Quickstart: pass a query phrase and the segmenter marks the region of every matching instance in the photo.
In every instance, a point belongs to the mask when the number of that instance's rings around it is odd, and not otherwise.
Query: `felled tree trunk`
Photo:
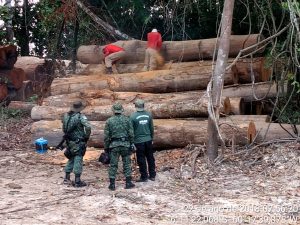
[[[265,61],[263,57],[258,57],[258,58],[238,60],[231,68],[231,69],[235,76],[238,83],[251,83],[252,75],[253,73],[254,81],[257,82],[268,81],[271,74],[271,70],[265,66]],[[204,67],[213,67],[213,61],[209,60],[205,61],[187,62],[182,62],[178,63],[172,62],[167,63],[160,69],[165,70],[190,70],[201,69]],[[117,73],[135,73],[143,71],[144,64],[140,63],[141,64],[119,64],[116,70],[114,67],[113,70]],[[104,75],[106,69],[104,64],[89,64],[81,74],[88,75],[99,74],[103,73]],[[228,62],[229,64],[233,63],[233,59],[229,59]]]
[[[165,149],[183,147],[191,143],[198,144],[204,144],[207,140],[207,121],[195,120],[184,120],[164,119],[159,120],[154,120],[155,131],[154,142],[155,148]],[[31,130],[33,140],[42,137],[48,140],[49,146],[56,146],[61,140],[63,133],[61,127],[62,125],[60,120],[48,121],[43,120],[33,123]],[[240,145],[244,145],[248,143],[247,136],[248,125],[243,122],[243,124],[233,124],[226,126],[225,125],[220,128],[225,141],[228,145],[232,144],[232,137],[236,140],[235,144]],[[92,131],[88,145],[92,147],[103,147],[104,129],[105,121],[91,121]]]
[[[160,94],[156,93],[130,92],[114,92],[108,89],[98,90],[97,89],[91,90],[84,89],[80,91],[68,94],[54,95],[44,99],[43,104],[45,106],[65,107],[69,107],[75,101],[80,100],[84,101],[87,105],[94,106],[109,105],[116,101],[119,101],[125,104],[132,103],[138,98],[144,99],[146,103],[151,101],[158,100],[162,101],[167,99],[174,102],[183,100],[188,99],[199,99],[207,93],[204,91],[192,91],[182,92],[162,93]],[[253,95],[252,84],[246,84],[242,85],[225,86],[223,90],[223,97],[235,98],[236,96],[240,96],[246,101],[254,101],[255,99]],[[254,92],[256,93],[256,96],[260,98],[264,96],[267,98],[275,97],[277,93],[276,86],[273,82],[265,82],[255,84]],[[234,114],[237,113],[233,111]]]
[[[7,70],[8,69],[4,70],[5,69],[0,70],[0,79],[3,83],[3,81],[9,85],[14,85],[12,86],[16,89],[20,89],[22,86],[23,82],[25,79],[25,74],[24,70],[20,68],[16,68],[14,67],[13,69]]]
[[[211,76],[211,67],[206,67],[202,69],[190,70],[162,70],[131,74],[107,75],[102,75],[84,76],[67,78],[55,79],[51,87],[51,94],[54,95],[71,93],[83,90],[96,89],[109,89],[113,91],[134,91],[154,93],[176,92],[183,91],[198,90],[206,88]],[[235,79],[234,74],[230,71],[228,71],[225,76],[224,84],[227,85],[235,83]]]
[[[0,69],[12,69],[17,60],[17,47],[14,45],[7,45],[5,46],[0,46]]]
[[[269,123],[261,121],[254,121],[248,125],[251,131],[249,134],[252,138],[253,141],[256,136],[255,142],[259,143],[261,142],[287,138],[296,138],[297,136],[294,132],[292,127],[293,126],[289,124]],[[296,126],[299,132],[300,127],[299,125]]]
[[[174,60],[175,61],[195,61],[205,59],[212,59],[217,40],[215,37],[210,39],[193,40],[185,41],[164,41],[162,47],[161,52],[164,57],[166,61]],[[112,44],[117,45],[125,49],[126,53],[126,57],[121,61],[125,64],[143,62],[145,57],[146,41],[132,40],[127,41],[118,41]],[[230,42],[231,49],[230,47],[229,57],[236,57],[241,50],[257,43],[261,37],[259,34],[252,34],[250,35],[231,35]],[[101,63],[103,59],[103,55],[101,52],[104,46],[100,46],[99,51],[95,51],[96,45],[90,45],[86,46],[79,46],[77,53],[77,57],[79,61],[85,64],[97,64]],[[248,53],[254,50],[255,49],[250,49]]]
[[[154,118],[174,118],[197,117],[205,117],[208,115],[207,108],[207,97],[202,99],[198,99],[190,100],[192,99],[187,99],[183,101],[166,101],[158,101],[154,99],[153,102],[147,102],[146,109],[151,112]],[[31,112],[31,118],[34,120],[50,120],[61,119],[63,114],[69,111],[70,107],[61,108],[48,106],[35,106]],[[98,120],[102,121],[108,119],[112,114],[111,105],[104,105],[102,106],[89,106],[85,108],[82,112],[86,115],[89,120]],[[229,114],[230,110],[230,103],[229,98],[222,98],[223,107],[221,109],[221,114]],[[129,116],[132,113],[136,111],[136,110],[133,104],[128,104],[124,105],[125,114]]]
[[[29,112],[30,113],[33,107],[37,105],[36,104],[31,102],[15,101],[11,101],[8,107],[8,108],[12,109],[16,109],[21,110],[27,112]]]

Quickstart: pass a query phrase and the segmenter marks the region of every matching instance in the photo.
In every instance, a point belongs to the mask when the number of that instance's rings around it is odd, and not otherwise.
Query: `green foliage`
[[[20,119],[26,115],[26,112],[22,110],[18,109],[13,109],[2,107],[0,109],[0,121],[4,121],[8,119],[14,118],[15,119]]]
[[[37,102],[38,98],[38,95],[34,95],[30,97],[27,99],[27,102],[33,102],[33,103]]]

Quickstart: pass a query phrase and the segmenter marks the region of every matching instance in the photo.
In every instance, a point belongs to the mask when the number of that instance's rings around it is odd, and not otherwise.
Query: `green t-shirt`
[[[134,143],[141,143],[153,140],[154,129],[153,122],[152,114],[146,111],[139,111],[134,113],[130,116],[133,126],[134,132]]]

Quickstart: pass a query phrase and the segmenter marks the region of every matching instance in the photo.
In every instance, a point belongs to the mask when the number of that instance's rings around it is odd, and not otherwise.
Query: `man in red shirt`
[[[112,74],[113,73],[112,66],[113,64],[119,64],[121,59],[125,57],[125,50],[122,48],[118,46],[111,44],[109,44],[105,46],[102,51],[104,55],[104,60],[106,68],[108,74]],[[117,65],[116,66],[117,69]]]
[[[147,48],[145,54],[145,62],[144,71],[153,70],[157,68],[157,57],[156,57],[159,53],[160,50],[162,46],[162,39],[161,34],[156,30],[158,29],[153,29],[151,33],[150,31],[147,35]]]

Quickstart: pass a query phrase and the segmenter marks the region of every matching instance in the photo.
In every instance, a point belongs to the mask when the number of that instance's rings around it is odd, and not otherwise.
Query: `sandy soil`
[[[84,172],[82,178],[89,184],[85,188],[76,188],[62,184],[65,159],[61,152],[49,151],[45,154],[37,154],[34,150],[30,135],[30,125],[32,121],[28,118],[23,118],[19,120],[7,120],[0,125],[0,224],[8,225],[25,224],[136,224],[234,224],[300,224],[300,144],[292,143],[284,145],[274,144],[267,147],[250,150],[241,149],[234,152],[229,148],[225,153],[223,163],[211,166],[203,153],[193,164],[193,157],[197,150],[198,146],[190,146],[189,148],[155,152],[158,173],[156,182],[136,183],[136,188],[129,190],[124,189],[124,178],[121,172],[121,166],[117,181],[117,190],[113,192],[108,190],[107,166],[100,164],[97,160],[101,149],[89,149],[85,158]],[[135,179],[138,173],[134,171]]]

